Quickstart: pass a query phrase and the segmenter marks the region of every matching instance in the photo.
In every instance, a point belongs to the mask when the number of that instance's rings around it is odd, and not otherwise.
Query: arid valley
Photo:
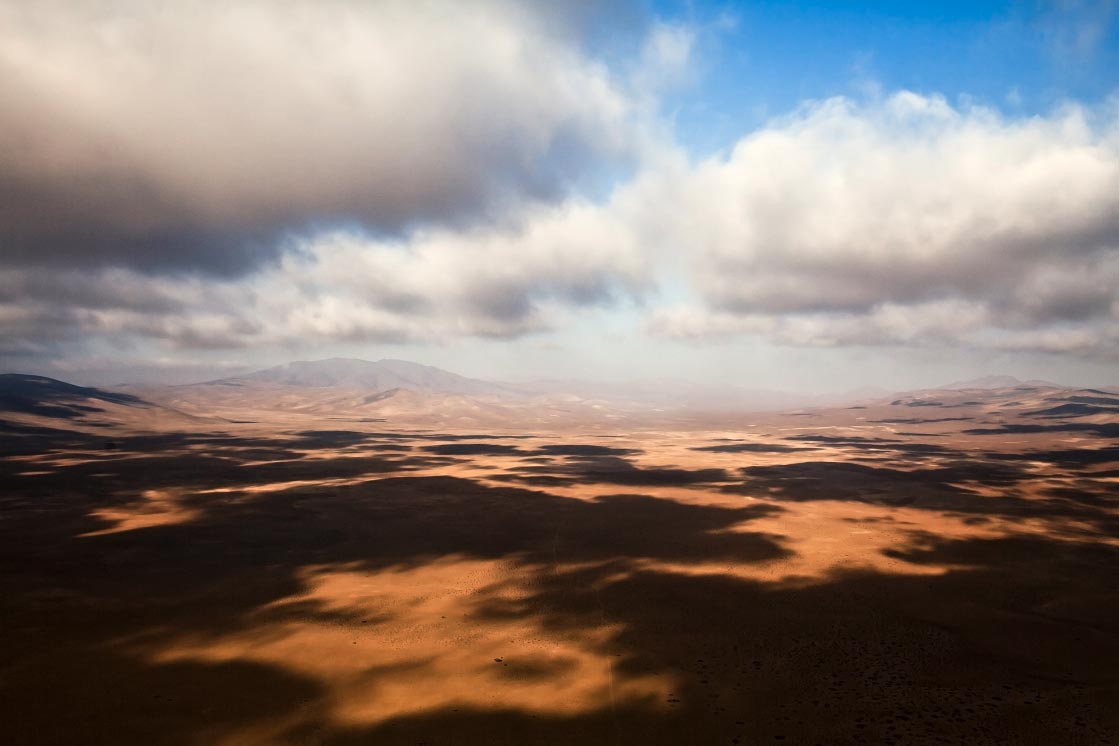
[[[0,387],[3,432],[0,465],[0,708],[8,744],[284,744],[1108,744],[1119,739],[1119,392],[1027,384],[919,391],[861,403],[753,413],[616,408],[576,397],[506,396],[454,376],[373,392],[348,379],[298,383],[234,379],[209,385],[114,392],[29,376],[5,376]]]
[[[965,2],[649,0],[0,0],[0,746],[1119,746],[1119,0],[969,0]]]

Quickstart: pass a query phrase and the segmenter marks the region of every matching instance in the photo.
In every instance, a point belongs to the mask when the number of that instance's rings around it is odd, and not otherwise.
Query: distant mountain
[[[810,394],[754,389],[724,384],[705,384],[679,380],[656,380],[609,382],[568,379],[543,379],[518,383],[494,382],[470,378],[434,367],[396,359],[373,361],[348,358],[333,358],[324,360],[292,362],[252,373],[186,386],[173,387],[179,396],[203,395],[210,404],[220,399],[227,402],[246,401],[249,396],[261,403],[261,395],[278,396],[259,387],[282,387],[291,395],[314,396],[321,407],[332,401],[350,408],[378,403],[367,396],[356,399],[348,395],[360,392],[379,395],[377,399],[399,398],[402,392],[424,395],[482,397],[560,401],[570,403],[581,400],[591,406],[683,411],[720,411],[728,409],[743,411],[769,411],[810,406],[823,406],[887,395],[886,391],[864,390],[842,394]],[[345,399],[325,399],[332,391],[345,392]],[[295,406],[293,398],[284,407]]]
[[[44,376],[20,374],[0,374],[0,412],[37,415],[41,416],[70,419],[104,411],[104,405],[147,406],[145,402],[137,396],[78,386]]]
[[[173,408],[161,405],[132,394],[76,385],[44,376],[23,374],[0,374],[0,420],[7,418],[21,420],[27,417],[66,420],[69,425],[103,427],[118,424],[142,427],[157,427],[167,425],[181,426],[185,421],[198,421],[195,417]]]
[[[1047,381],[1035,379],[1024,381],[1012,376],[1004,375],[994,375],[960,381],[937,387],[940,390],[1002,389],[1013,388],[1021,386],[1059,388],[1065,388],[1057,384]]]
[[[434,367],[401,360],[387,359],[374,361],[346,358],[333,358],[324,360],[292,362],[245,375],[208,382],[203,385],[240,386],[253,383],[266,383],[294,387],[319,389],[359,390],[375,392],[383,392],[401,389],[422,393],[476,395],[509,393],[509,389],[499,384],[469,378]]]

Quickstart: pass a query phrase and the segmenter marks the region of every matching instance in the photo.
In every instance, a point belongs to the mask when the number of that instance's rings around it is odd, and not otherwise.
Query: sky
[[[601,2],[262,0],[149,2],[138,0],[0,0],[0,370],[44,374],[84,384],[198,381],[287,361],[339,356],[408,359],[487,379],[683,380],[795,391],[916,388],[999,372],[1081,386],[1119,384],[1119,0],[1044,2]]]

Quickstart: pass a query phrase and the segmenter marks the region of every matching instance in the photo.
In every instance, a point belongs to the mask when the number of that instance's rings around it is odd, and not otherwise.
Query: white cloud
[[[470,230],[428,229],[399,240],[375,240],[358,233],[334,232],[308,239],[277,264],[248,278],[225,280],[178,277],[157,278],[131,271],[59,272],[52,270],[13,270],[0,274],[0,328],[8,338],[74,343],[80,338],[148,339],[171,349],[209,349],[263,345],[312,345],[329,341],[382,342],[440,341],[458,337],[513,337],[561,325],[575,308],[612,305],[645,293],[653,280],[635,233],[610,210],[575,199],[562,205],[536,208],[517,226],[487,227]],[[13,302],[5,316],[4,295]]]
[[[696,40],[695,30],[691,26],[675,24],[656,24],[646,38],[637,67],[634,73],[635,88],[650,95],[655,95],[663,88],[678,85],[687,79],[692,70],[692,57]]]
[[[358,340],[426,340],[462,336],[514,336],[551,327],[560,322],[569,308],[610,304],[622,297],[636,295],[650,282],[634,232],[609,211],[579,200],[533,211],[520,226],[463,231],[423,230],[404,242],[379,242],[348,233],[327,234],[307,244],[304,251],[288,256],[279,271],[261,276],[255,287],[263,305],[279,298],[279,306],[269,313],[279,319],[278,332],[295,336],[316,335]],[[299,289],[292,288],[291,278],[300,277]]]
[[[1119,320],[1114,311],[1119,284],[1119,125],[1114,111],[1093,112],[1072,105],[1047,117],[1007,120],[987,108],[956,109],[942,99],[903,92],[863,106],[841,98],[811,104],[742,139],[728,155],[699,163],[685,176],[676,175],[659,201],[675,205],[677,219],[666,229],[662,218],[657,232],[685,252],[696,297],[691,307],[659,311],[652,324],[660,332],[688,336],[746,331],[797,344],[922,343],[935,342],[1005,346],[1005,339],[1033,340],[1040,349],[1066,350],[1067,345],[1053,341],[1066,329],[1113,345]],[[1086,352],[1090,345],[1082,341],[1073,347]]]
[[[218,12],[215,5],[135,6],[139,25],[98,20],[86,40],[73,19],[122,7],[95,3],[72,15],[49,3],[35,13],[0,4],[23,33],[0,34],[0,61],[30,73],[22,93],[56,91],[31,106],[21,93],[0,96],[1,137],[31,137],[29,151],[0,150],[0,177],[75,203],[108,226],[104,235],[187,224],[230,233],[273,219],[347,212],[382,227],[409,221],[404,232],[311,228],[286,241],[274,261],[243,277],[155,274],[128,253],[104,253],[95,269],[14,263],[0,272],[0,330],[7,355],[45,355],[100,339],[117,346],[150,345],[171,356],[190,350],[275,346],[306,348],[333,341],[399,343],[482,337],[510,338],[563,326],[582,309],[638,304],[658,334],[697,339],[747,334],[785,345],[842,347],[854,345],[955,346],[1107,357],[1119,354],[1119,120],[1115,105],[1094,110],[1071,105],[1046,116],[1009,119],[992,110],[906,92],[861,103],[842,98],[812,102],[744,137],[728,152],[691,162],[675,144],[649,138],[647,89],[631,74],[632,99],[606,70],[520,5],[288,3],[276,14],[253,2]],[[597,203],[575,192],[551,201],[534,199],[567,179],[563,153],[602,157],[627,151],[642,156],[636,175]],[[693,38],[685,28],[654,27],[642,53],[648,81],[668,82],[688,64]],[[454,217],[461,206],[487,214],[500,204],[500,220],[462,221]],[[187,66],[173,62],[190,43],[203,44]],[[50,108],[60,124],[32,136]],[[147,106],[120,109],[142,90]],[[66,231],[86,218],[64,213]],[[31,207],[0,206],[0,217]],[[198,115],[182,110],[187,99],[197,101]],[[242,70],[228,81],[218,69]]]

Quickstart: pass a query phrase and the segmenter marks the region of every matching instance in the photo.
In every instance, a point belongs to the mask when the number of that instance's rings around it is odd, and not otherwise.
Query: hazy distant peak
[[[936,388],[948,390],[977,389],[988,389],[1011,388],[1022,383],[1017,377],[1006,375],[990,375],[966,380],[958,381],[941,386]]]
[[[388,369],[393,370],[417,372],[434,372],[464,378],[463,376],[443,370],[439,368],[401,359],[384,358],[372,364]],[[354,360],[354,362],[368,364],[368,361],[358,360]]]
[[[405,389],[427,393],[470,394],[499,393],[503,388],[497,384],[469,378],[434,367],[398,359],[383,359],[376,362],[352,358],[332,358],[312,361],[295,361],[238,377],[214,382],[245,381],[265,382],[304,388],[332,388],[356,390],[386,391],[392,389]]]
[[[951,383],[937,388],[943,390],[990,389],[1002,389],[1022,386],[1060,388],[1065,388],[1061,385],[1049,381],[1034,379],[1023,381],[1013,376],[1005,375],[992,375]]]

